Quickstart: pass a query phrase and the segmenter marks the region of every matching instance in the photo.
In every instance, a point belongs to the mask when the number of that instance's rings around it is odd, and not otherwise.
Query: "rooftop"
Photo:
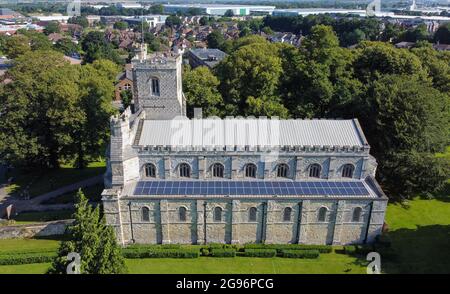
[[[209,67],[213,67],[226,57],[226,53],[218,49],[213,49],[201,48],[199,49],[191,49],[190,52],[198,58],[205,62]]]
[[[263,148],[277,146],[322,146],[348,146],[360,148],[369,147],[357,120],[304,120],[298,119],[282,120],[262,118],[227,118],[225,119],[202,119],[146,120],[142,121],[142,130],[139,138],[136,138],[139,146],[166,146],[190,149],[216,147],[222,148],[224,147],[233,149],[234,147],[249,146],[250,148],[259,147]]]

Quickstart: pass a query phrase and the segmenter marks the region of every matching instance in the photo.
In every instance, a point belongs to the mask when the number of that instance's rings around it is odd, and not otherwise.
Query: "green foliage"
[[[88,63],[92,63],[96,60],[103,59],[107,59],[112,61],[118,64],[123,64],[124,62],[119,55],[114,49],[113,45],[106,40],[103,32],[97,31],[92,31],[82,38],[81,45],[84,52],[85,52],[84,61]]]
[[[17,31],[21,34],[25,36],[29,39],[29,43],[31,48],[33,51],[40,50],[48,50],[52,49],[52,43],[47,37],[47,36],[42,33],[38,32],[34,30],[22,30],[24,29]]]
[[[244,256],[249,257],[265,257],[269,258],[274,257],[277,255],[277,250],[273,249],[245,249],[244,254]]]
[[[93,156],[104,155],[100,147],[105,145],[109,131],[108,118],[114,111],[110,102],[114,91],[113,83],[115,75],[112,68],[117,67],[109,61],[98,61],[93,64],[80,67],[71,65],[64,59],[62,54],[54,51],[35,51],[23,55],[17,58],[15,65],[9,72],[13,82],[6,85],[0,95],[2,118],[4,123],[0,127],[0,153],[11,163],[45,167],[59,167],[59,160],[78,158],[78,167],[83,167],[87,156]]]
[[[224,17],[233,17],[234,15],[234,14],[233,10],[230,9],[228,10],[224,13]]]
[[[30,44],[30,40],[26,36],[19,34],[5,38],[4,42],[2,45],[2,51],[8,58],[13,59],[30,51],[31,49]]]
[[[165,248],[158,249],[142,248],[136,247],[138,248],[125,248],[122,250],[124,258],[184,258],[198,258],[200,255],[200,251],[197,249],[163,249]]]
[[[44,33],[47,35],[54,33],[59,33],[60,31],[59,23],[55,21],[51,21],[46,25],[44,29]]]
[[[47,273],[60,274],[66,273],[66,269],[69,262],[67,258],[68,253],[73,252],[79,253],[81,257],[80,273],[101,274],[108,274],[123,273],[126,269],[121,249],[117,244],[115,235],[113,231],[112,227],[106,225],[104,218],[100,216],[100,211],[98,205],[95,209],[89,205],[87,199],[81,191],[79,191],[76,204],[75,206],[76,210],[74,214],[74,223],[67,228],[67,233],[71,238],[67,241],[62,241],[58,252],[58,256],[54,259],[51,267]]]
[[[282,257],[289,258],[294,258],[311,259],[315,259],[319,257],[320,255],[319,251],[317,250],[283,250],[282,253]]]
[[[89,23],[86,17],[84,16],[74,16],[68,19],[68,23],[75,24],[77,24],[84,28],[87,28],[89,25]]]
[[[317,250],[321,253],[331,253],[332,251],[332,246],[328,245],[313,245],[293,244],[245,244],[244,247],[245,250],[250,249],[274,249],[280,252],[284,250]]]
[[[282,72],[281,59],[278,55],[279,51],[277,46],[264,41],[241,46],[229,56],[226,57],[216,68],[218,76],[220,80],[220,91],[228,108],[226,113],[230,115],[246,114],[249,108],[247,102],[249,97],[270,99],[267,97],[277,97],[277,88],[279,79]]]
[[[50,262],[55,258],[56,254],[53,252],[39,252],[35,253],[27,253],[17,254],[19,253],[0,254],[0,265],[18,265],[22,264],[41,263],[45,263]]]
[[[79,44],[75,44],[70,38],[65,38],[58,40],[55,45],[55,49],[69,56],[74,53],[79,53],[81,50],[81,48]]]
[[[236,255],[236,250],[234,249],[220,249],[214,248],[210,250],[210,256],[217,257],[235,257]]]
[[[171,15],[166,18],[165,25],[172,28],[179,26],[182,24],[181,18],[177,16],[173,15]]]
[[[115,29],[120,30],[124,30],[128,29],[128,23],[124,21],[117,21],[119,22],[115,22],[113,26],[114,28]]]
[[[437,42],[444,44],[450,44],[450,23],[448,22],[446,22],[441,25],[435,33],[434,37],[434,41]]]
[[[193,117],[193,108],[202,108],[203,114],[204,117],[215,116],[222,116],[221,110],[223,107],[223,100],[217,88],[219,84],[219,80],[211,72],[208,67],[201,66],[192,70],[186,67],[183,73],[183,90],[186,97],[187,107],[187,113],[189,117]]]
[[[208,48],[221,48],[225,40],[224,41],[224,37],[220,31],[215,30],[208,35],[206,40],[208,45]]]

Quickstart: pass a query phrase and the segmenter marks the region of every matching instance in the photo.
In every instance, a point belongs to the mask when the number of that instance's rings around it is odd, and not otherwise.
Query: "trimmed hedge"
[[[52,262],[55,257],[57,256],[57,252],[43,252],[41,253],[30,253],[8,254],[4,254],[0,255],[0,265],[16,265],[36,263],[43,263]]]
[[[211,249],[210,254],[210,256],[217,257],[235,257],[236,255],[236,250],[234,249]]]
[[[266,257],[270,258],[271,257],[275,257],[277,254],[277,250],[273,249],[245,249],[242,256],[251,257]]]
[[[291,258],[299,258],[310,259],[314,259],[318,258],[320,254],[318,250],[283,250],[282,253],[282,257]]]
[[[129,259],[142,258],[198,258],[200,255],[200,251],[196,249],[159,249],[127,248],[123,248],[122,251],[124,257]]]
[[[350,255],[352,255],[356,253],[356,246],[352,245],[346,245],[348,246],[344,246],[344,253]]]
[[[318,250],[320,254],[321,253],[331,253],[333,249],[332,250],[332,246],[328,245],[314,245],[292,244],[245,244],[243,249],[274,249],[278,251],[280,253],[284,250]]]

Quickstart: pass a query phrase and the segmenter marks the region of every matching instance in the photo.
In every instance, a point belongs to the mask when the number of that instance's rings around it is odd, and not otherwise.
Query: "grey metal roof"
[[[211,67],[212,67],[218,63],[228,55],[224,52],[218,49],[200,48],[202,49],[191,49],[190,52],[198,58],[200,59]],[[210,60],[211,57],[213,57],[217,60]]]
[[[289,146],[368,146],[357,120],[302,120],[298,119],[284,120],[245,118],[229,118],[225,119],[200,119],[152,120],[144,120],[141,135],[137,141],[139,146],[161,146],[182,147],[205,146],[223,147],[244,146],[256,147]]]

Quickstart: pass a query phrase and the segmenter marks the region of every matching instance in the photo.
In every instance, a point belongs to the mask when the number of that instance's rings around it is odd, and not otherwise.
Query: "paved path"
[[[53,191],[34,197],[29,200],[24,200],[18,199],[10,195],[7,195],[3,188],[0,188],[0,214],[3,214],[5,209],[9,204],[14,204],[16,212],[24,211],[41,210],[39,211],[46,210],[62,209],[73,206],[70,204],[44,205],[40,203],[50,199],[64,194],[70,192],[75,191],[81,188],[89,187],[102,182],[103,180],[103,175],[99,175],[94,177],[75,183],[65,186],[59,188]]]

